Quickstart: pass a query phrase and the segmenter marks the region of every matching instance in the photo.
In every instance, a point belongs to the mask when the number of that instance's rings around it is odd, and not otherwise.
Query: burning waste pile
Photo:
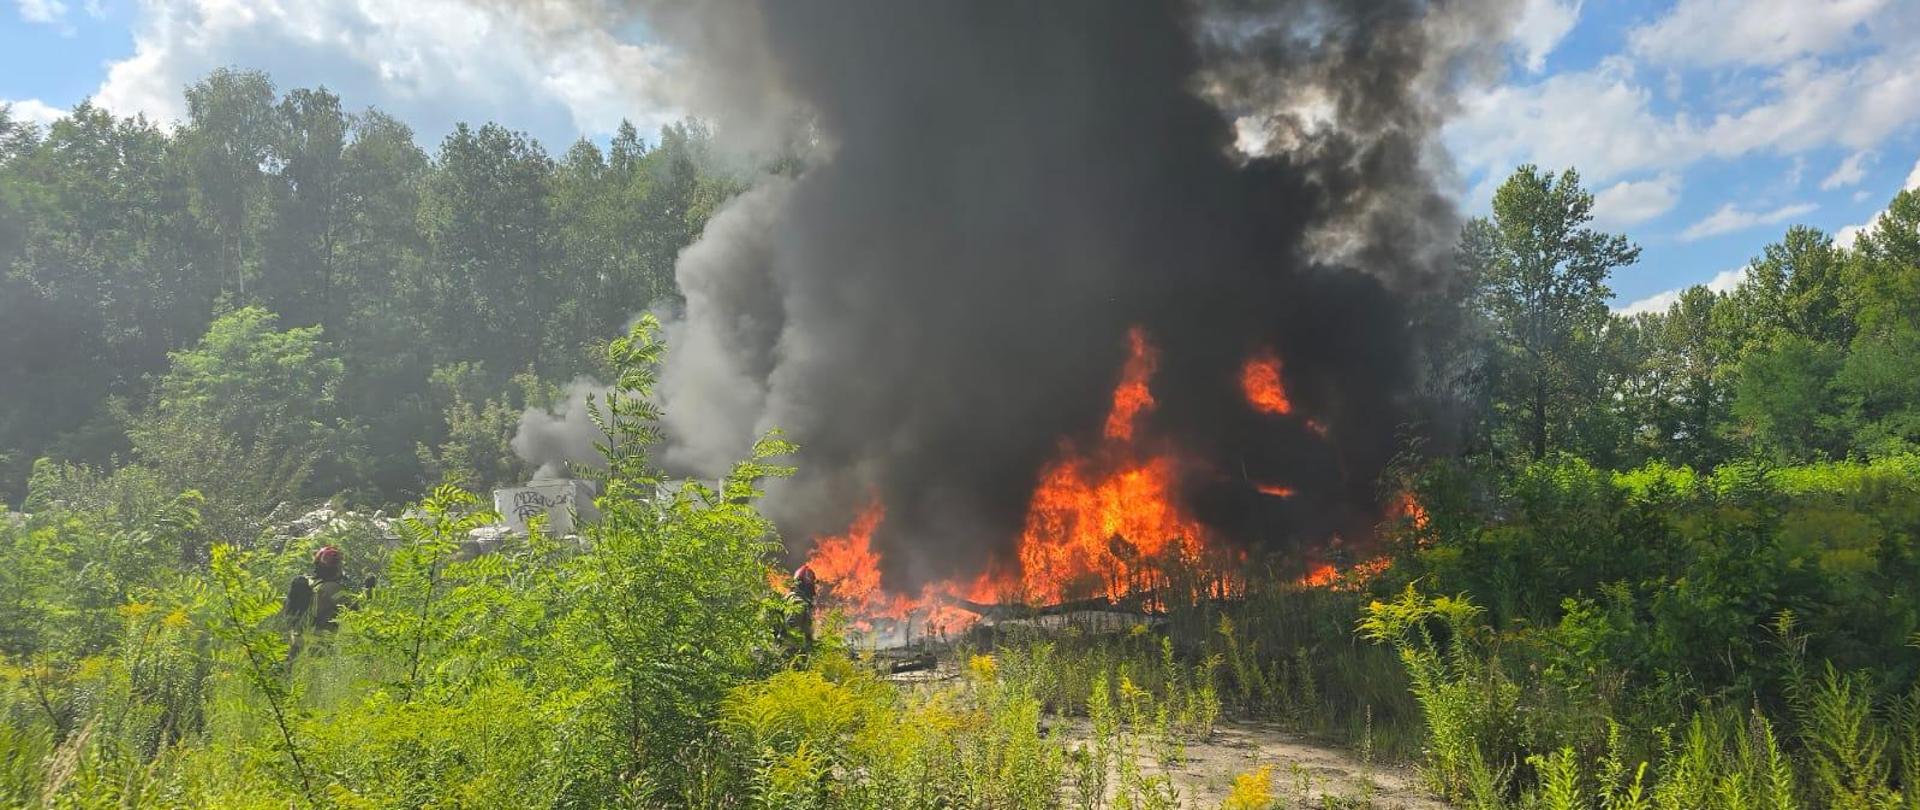
[[[1460,222],[1436,178],[1448,172],[1435,137],[1458,89],[1498,58],[1474,43],[1496,42],[1516,3],[1294,0],[1266,3],[781,3],[742,1],[702,4],[578,2],[576,17],[642,15],[694,79],[674,102],[713,121],[723,142],[800,158],[725,204],[675,266],[685,304],[663,314],[669,355],[658,388],[667,437],[659,457],[672,473],[711,479],[776,427],[799,445],[797,477],[769,483],[765,511],[780,526],[794,560],[818,574],[828,600],[865,622],[953,628],[1006,604],[1053,605],[1091,599],[1153,608],[1169,599],[1227,598],[1267,583],[1332,583],[1339,559],[1365,560],[1380,521],[1409,509],[1378,494],[1378,478],[1411,433],[1444,434],[1445,343],[1460,298],[1449,252]],[[540,414],[542,431],[591,430],[585,421]]]

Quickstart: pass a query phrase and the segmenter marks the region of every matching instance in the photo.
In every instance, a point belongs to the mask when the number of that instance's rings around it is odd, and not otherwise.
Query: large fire
[[[884,520],[885,508],[877,501],[862,512],[844,534],[818,538],[806,563],[827,588],[827,596],[863,624],[873,619],[918,620],[923,628],[956,627],[976,616],[952,604],[955,598],[977,603],[1055,604],[1067,600],[1103,597],[1114,600],[1165,586],[1175,571],[1186,572],[1222,591],[1234,559],[1184,506],[1178,492],[1179,459],[1173,449],[1153,441],[1141,420],[1157,406],[1150,385],[1160,358],[1145,332],[1137,326],[1128,332],[1128,350],[1099,439],[1090,448],[1062,439],[1057,457],[1043,468],[1030,499],[1014,560],[988,560],[989,572],[973,580],[935,583],[915,597],[887,593],[880,581],[880,558],[871,537]],[[1256,355],[1243,366],[1240,382],[1248,406],[1262,413],[1286,415],[1294,411],[1282,382],[1280,357],[1267,350]],[[1330,585],[1340,578],[1332,566],[1320,566],[1300,581],[1308,585]],[[1285,484],[1259,483],[1251,487],[1270,498],[1293,498],[1297,490]]]

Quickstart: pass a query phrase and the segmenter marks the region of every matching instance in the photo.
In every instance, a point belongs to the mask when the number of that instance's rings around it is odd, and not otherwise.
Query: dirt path
[[[1366,764],[1355,753],[1312,741],[1306,737],[1263,724],[1222,721],[1212,738],[1187,742],[1185,760],[1170,771],[1183,807],[1204,810],[1218,808],[1231,790],[1236,776],[1270,766],[1274,793],[1283,808],[1371,808],[1375,810],[1448,810],[1450,806],[1427,795],[1411,768]],[[1091,730],[1085,719],[1056,720],[1069,747],[1083,745]],[[1165,773],[1157,763],[1142,765],[1149,774]]]

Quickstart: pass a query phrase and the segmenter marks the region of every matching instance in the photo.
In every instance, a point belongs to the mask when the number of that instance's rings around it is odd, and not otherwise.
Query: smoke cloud
[[[888,508],[878,539],[896,586],[973,572],[994,556],[1007,560],[1038,475],[1061,443],[1097,437],[1136,324],[1160,350],[1147,433],[1180,448],[1188,503],[1222,534],[1260,548],[1365,531],[1379,513],[1375,482],[1407,426],[1422,344],[1436,327],[1409,302],[1454,295],[1448,256],[1460,222],[1442,187],[1449,169],[1434,137],[1458,86],[1484,73],[1517,2],[1290,0],[1216,3],[736,2],[595,7],[602,15],[637,9],[699,79],[688,105],[746,143],[806,145],[803,171],[764,181],[721,211],[676,267],[686,307],[669,326],[669,360],[660,382],[673,469],[715,476],[763,431],[781,427],[801,446],[798,477],[772,485],[766,507],[797,550],[809,535],[837,531],[875,497]],[[1282,356],[1299,419],[1256,414],[1239,392],[1241,362],[1266,349]],[[1282,503],[1255,495],[1248,481],[1286,481],[1301,494]]]
[[[593,403],[607,394],[606,386],[588,377],[579,377],[567,386],[565,396],[555,409],[529,408],[524,411],[515,435],[510,442],[511,449],[522,459],[537,466],[535,480],[563,477],[571,465],[588,464],[604,469],[604,459],[594,445],[605,438],[592,419]]]

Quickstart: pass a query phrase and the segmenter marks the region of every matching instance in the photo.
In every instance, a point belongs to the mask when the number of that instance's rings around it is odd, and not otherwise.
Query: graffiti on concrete
[[[572,507],[574,503],[573,490],[570,488],[548,493],[533,489],[523,489],[514,493],[511,514],[523,525],[533,517],[548,514],[555,509]]]

